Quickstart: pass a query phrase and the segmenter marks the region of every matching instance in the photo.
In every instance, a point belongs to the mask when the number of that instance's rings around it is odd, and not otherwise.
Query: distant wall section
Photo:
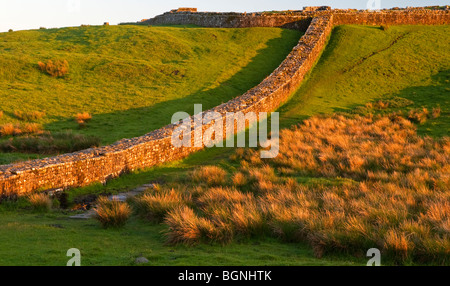
[[[155,25],[196,25],[206,27],[239,28],[252,27],[280,27],[294,29],[306,30],[312,18],[327,15],[333,15],[335,25],[349,24],[370,25],[435,25],[450,24],[450,10],[444,10],[415,9],[403,10],[384,10],[377,12],[371,12],[364,10],[322,9],[318,9],[322,7],[312,7],[313,9],[309,9],[297,11],[272,12],[252,13],[222,13],[200,12],[169,12],[148,20],[141,22],[142,24]]]

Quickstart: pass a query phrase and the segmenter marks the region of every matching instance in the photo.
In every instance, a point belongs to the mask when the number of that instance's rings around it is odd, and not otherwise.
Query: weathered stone
[[[138,264],[144,264],[149,263],[149,260],[147,258],[143,257],[139,257],[135,259],[135,263]]]
[[[115,195],[109,196],[109,200],[114,200],[122,202],[125,202],[127,200],[128,196],[125,194],[117,194],[119,195]]]

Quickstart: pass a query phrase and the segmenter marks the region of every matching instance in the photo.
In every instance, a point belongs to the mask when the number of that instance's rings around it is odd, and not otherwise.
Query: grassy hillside
[[[335,29],[321,59],[301,87],[280,110],[281,123],[283,127],[288,127],[318,113],[332,113],[338,111],[354,112],[355,108],[377,99],[389,99],[395,96],[400,96],[412,101],[412,105],[397,108],[392,107],[385,110],[391,112],[400,109],[407,110],[424,106],[431,108],[439,104],[442,110],[441,117],[416,126],[421,134],[430,134],[436,137],[448,136],[449,124],[448,96],[450,87],[449,76],[450,59],[448,53],[450,43],[447,36],[450,31],[450,26],[431,27],[417,26],[392,26],[388,31],[382,31],[376,27],[342,26]],[[165,239],[161,232],[168,230],[166,225],[154,225],[135,216],[121,231],[102,230],[96,222],[74,222],[67,219],[68,214],[58,211],[37,217],[19,203],[12,203],[12,207],[4,204],[0,208],[0,217],[4,230],[0,234],[7,243],[0,251],[0,264],[38,263],[47,264],[63,264],[65,257],[61,258],[66,248],[78,246],[84,250],[85,264],[131,264],[134,258],[141,254],[151,259],[150,264],[170,265],[223,264],[252,265],[269,264],[291,265],[318,264],[330,265],[363,264],[367,261],[365,257],[335,256],[325,256],[321,259],[314,258],[312,249],[301,243],[287,243],[261,237],[244,239],[225,246],[214,244],[201,244],[195,247],[164,245]],[[239,164],[229,159],[234,149],[213,148],[192,155],[185,160],[131,173],[109,182],[105,186],[98,184],[89,187],[74,189],[69,192],[70,199],[87,194],[115,193],[128,190],[152,181],[171,183],[185,180],[191,170],[198,165],[217,164],[231,174],[237,170]],[[329,187],[348,185],[353,180],[330,177],[297,175],[294,180],[309,187],[321,184]],[[100,247],[106,237],[115,247]],[[25,250],[33,258],[27,260],[20,258]],[[53,243],[46,243],[49,238]]]
[[[104,144],[112,143],[117,140],[141,135],[170,123],[171,115],[178,111],[192,112],[194,103],[202,103],[205,108],[211,108],[241,94],[256,85],[279,65],[300,38],[300,32],[275,28],[227,29],[212,29],[189,27],[106,26],[102,27],[84,27],[0,33],[0,110],[4,112],[0,119],[0,125],[19,122],[13,112],[18,111],[28,112],[35,111],[45,112],[46,116],[36,121],[52,132],[70,129],[82,134],[99,136]],[[50,60],[67,60],[70,72],[64,78],[53,78],[39,69],[38,63]],[[87,128],[79,130],[73,115],[83,112],[90,113],[93,117]],[[2,155],[0,157],[1,164],[15,159],[15,154]]]
[[[438,120],[419,126],[419,133],[437,136],[444,136],[450,134],[450,53],[450,41],[447,35],[450,31],[450,26],[392,26],[385,32],[378,27],[356,26],[340,26],[335,28],[329,43],[325,50],[321,59],[309,77],[288,103],[283,106],[279,111],[282,118],[283,126],[287,127],[315,114],[322,113],[332,113],[338,111],[349,111],[358,106],[373,100],[389,98],[396,96],[412,100],[415,104],[410,108],[418,108],[424,106],[429,108],[440,105],[443,114]]]

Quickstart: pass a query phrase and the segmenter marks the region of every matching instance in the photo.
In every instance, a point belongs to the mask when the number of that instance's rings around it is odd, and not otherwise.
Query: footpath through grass
[[[420,133],[437,137],[449,135],[449,97],[450,43],[447,36],[450,31],[450,26],[392,26],[388,31],[382,31],[376,27],[352,26],[342,26],[336,28],[322,57],[303,85],[280,110],[281,127],[288,127],[318,113],[332,113],[338,111],[352,111],[355,107],[377,99],[399,96],[411,100],[415,103],[407,108],[433,107],[439,104],[442,110],[440,117],[418,126]],[[68,248],[80,246],[85,256],[85,264],[129,265],[138,254],[150,257],[150,264],[167,265],[227,264],[246,265],[312,265],[317,264],[330,265],[365,264],[366,257],[351,258],[343,256],[314,259],[312,250],[301,244],[282,243],[268,238],[254,239],[248,241],[236,242],[226,246],[202,244],[196,247],[177,246],[173,247],[165,246],[162,231],[168,228],[164,225],[153,225],[135,217],[122,231],[102,230],[96,222],[80,222],[67,220],[67,216],[58,212],[46,215],[35,215],[25,210],[0,212],[1,227],[0,238],[3,242],[0,251],[0,264],[64,264],[66,258],[62,257]],[[235,150],[224,148],[212,148],[195,154],[184,160],[145,170],[138,171],[109,182],[106,186],[98,185],[71,190],[69,199],[86,194],[117,193],[153,181],[168,182],[183,178],[194,166],[216,164],[230,171],[237,169],[237,165],[228,159]],[[320,182],[338,185],[340,179],[303,177],[296,180],[306,184]]]

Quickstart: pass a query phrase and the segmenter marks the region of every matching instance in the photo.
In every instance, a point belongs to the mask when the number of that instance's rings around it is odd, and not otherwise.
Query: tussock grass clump
[[[29,196],[28,199],[34,211],[41,212],[46,212],[50,211],[52,206],[52,202],[51,198],[47,195],[42,193],[34,193]]]
[[[69,73],[69,64],[67,60],[48,60],[47,63],[42,62],[38,62],[38,65],[41,70],[42,71],[48,74],[53,77],[57,78],[58,77],[63,77]]]
[[[435,107],[437,108],[433,108],[431,117],[434,119],[439,118],[441,114],[441,108],[439,107]],[[1,115],[0,117],[1,119]]]
[[[142,216],[151,221],[158,222],[162,222],[166,214],[170,211],[180,206],[184,203],[183,195],[173,189],[169,191],[163,191],[156,193],[149,194],[145,194],[141,197],[136,199],[136,208],[138,213]]]
[[[408,118],[413,122],[422,124],[426,122],[429,117],[429,113],[430,114],[427,108],[423,108],[421,109],[416,109],[410,110],[409,115],[408,113]]]
[[[11,123],[7,123],[7,124],[1,126],[0,129],[0,135],[4,137],[8,136],[12,136],[21,134],[23,132],[17,126]]]
[[[192,209],[186,206],[181,206],[169,212],[165,220],[165,221],[169,226],[169,230],[167,234],[168,243],[173,244],[183,243],[184,244],[193,245],[205,240],[214,240],[216,231],[212,222],[204,218],[197,216]]]
[[[79,113],[74,116],[75,120],[79,125],[80,128],[84,128],[88,122],[92,119],[92,115],[86,112],[82,112],[84,113]]]
[[[101,224],[105,228],[113,227],[116,228],[123,227],[126,223],[130,217],[132,213],[131,207],[127,203],[116,200],[110,200],[106,197],[101,197],[97,200],[97,204],[94,209],[95,213],[95,217]]]
[[[215,166],[204,166],[198,169],[197,169],[192,173],[191,177],[193,181],[193,182],[200,183],[204,183],[211,186],[216,186],[225,184],[227,175],[226,171],[219,167]]]
[[[45,116],[45,112],[35,111],[26,112],[20,111],[14,111],[14,116],[20,120],[25,121],[35,121],[40,119],[44,117]]]
[[[232,178],[232,183],[233,181],[234,186],[238,187],[243,186],[247,183],[247,178],[242,172],[238,172],[234,174]]]
[[[22,132],[26,134],[38,134],[43,132],[42,127],[40,124],[34,123],[25,123],[22,128]]]
[[[26,134],[39,134],[43,132],[42,127],[40,124],[35,123],[17,124],[8,123],[0,127],[0,136],[6,137],[7,136],[16,136]]]
[[[89,113],[85,112],[81,113],[79,113],[75,115],[75,119],[78,123],[83,122],[87,122],[91,120],[92,118],[92,117]]]

